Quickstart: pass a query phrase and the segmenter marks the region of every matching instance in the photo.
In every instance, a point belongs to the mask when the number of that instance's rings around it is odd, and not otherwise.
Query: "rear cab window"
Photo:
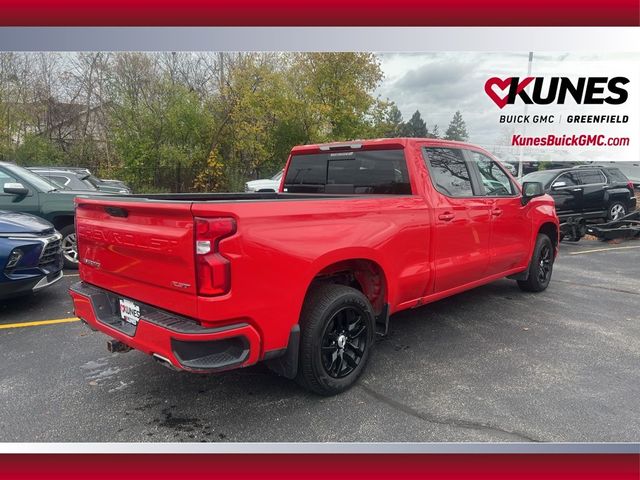
[[[318,153],[293,155],[286,173],[284,184],[284,192],[291,193],[361,194],[380,194],[411,195],[412,192],[404,152],[401,148],[389,150],[367,150],[322,152]]]

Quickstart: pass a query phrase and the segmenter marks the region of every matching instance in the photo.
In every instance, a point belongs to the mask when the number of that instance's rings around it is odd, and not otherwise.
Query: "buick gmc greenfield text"
[[[507,276],[516,280],[524,291],[539,292],[548,287],[558,246],[558,222],[552,198],[543,194],[542,183],[525,183],[522,190],[506,170],[487,152],[472,145],[428,139],[383,139],[349,143],[300,146],[292,149],[278,193],[204,194],[178,194],[92,198],[80,197],[75,201],[81,281],[70,288],[78,317],[113,338],[110,350],[123,351],[133,348],[151,355],[168,367],[195,372],[214,372],[266,362],[271,369],[319,394],[332,395],[348,389],[359,377],[371,354],[376,332],[386,333],[390,313],[417,307]]]

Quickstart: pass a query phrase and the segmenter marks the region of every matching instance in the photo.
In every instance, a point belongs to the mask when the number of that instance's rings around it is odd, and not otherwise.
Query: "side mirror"
[[[524,182],[522,188],[522,193],[521,202],[523,206],[525,205],[533,198],[541,196],[545,194],[543,184],[539,182]]]
[[[552,189],[557,189],[568,186],[567,185],[566,182],[562,181],[557,181],[559,182],[555,182],[552,186]]]
[[[20,183],[5,183],[3,189],[4,193],[20,196],[26,196],[30,191]]]

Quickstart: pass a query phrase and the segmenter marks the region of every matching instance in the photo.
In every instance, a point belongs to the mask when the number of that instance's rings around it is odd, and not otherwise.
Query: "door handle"
[[[454,214],[449,212],[446,212],[441,214],[437,217],[441,220],[445,221],[449,221],[453,220],[455,216]]]
[[[492,216],[500,216],[502,214],[502,210],[498,208],[496,208],[492,210],[491,213]]]
[[[575,188],[573,189],[572,190],[572,191],[577,192],[579,192],[583,190],[582,188]]]

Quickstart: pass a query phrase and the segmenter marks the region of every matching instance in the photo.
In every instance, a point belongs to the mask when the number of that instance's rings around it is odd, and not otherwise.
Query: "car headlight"
[[[23,254],[22,250],[18,249],[14,249],[9,256],[5,269],[12,269],[16,267],[22,258]]]

